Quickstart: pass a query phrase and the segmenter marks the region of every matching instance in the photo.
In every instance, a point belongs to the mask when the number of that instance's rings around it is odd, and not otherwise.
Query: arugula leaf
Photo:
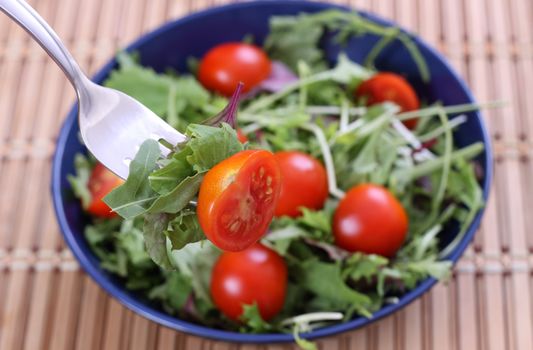
[[[182,181],[170,192],[162,196],[158,197],[146,211],[148,213],[170,213],[174,214],[177,213],[186,207],[192,199],[196,196],[198,192],[205,173],[198,173],[193,176],[187,177]]]
[[[101,267],[120,276],[125,277],[127,274],[127,259],[119,258],[119,254],[117,251],[111,252],[107,251],[105,248],[110,242],[114,242],[115,236],[121,225],[120,219],[115,218],[111,220],[102,220],[87,226],[84,232],[84,236],[92,250],[101,262]]]
[[[288,217],[284,217],[272,222],[271,228],[278,226],[283,228],[279,228],[281,229],[270,231],[261,241],[268,246],[273,249],[279,254],[285,257],[287,253],[292,242],[299,239],[301,237],[307,236],[309,234],[307,232],[295,224],[291,221],[293,220]]]
[[[355,11],[326,10],[312,14],[301,14],[297,16],[276,16],[270,19],[270,33],[265,42],[265,49],[270,56],[282,61],[296,70],[298,59],[305,59],[311,67],[323,67],[324,56],[320,40],[326,32],[333,32],[338,43],[345,44],[353,37],[368,34],[380,36],[381,40],[374,47],[364,62],[367,67],[374,67],[374,61],[379,55],[391,42],[398,40],[408,51],[418,68],[423,81],[428,83],[430,76],[429,70],[421,53],[409,35],[403,32],[399,28],[382,26],[364,18]]]
[[[243,146],[239,141],[235,130],[227,124],[223,123],[221,127],[215,127],[196,124],[192,124],[187,128],[187,133],[191,138],[187,145],[191,149],[192,153],[187,158],[188,162],[192,165],[195,171],[200,172],[205,172],[223,160],[238,152],[243,150]]]
[[[362,314],[369,317],[371,314],[368,309],[371,305],[371,299],[366,295],[358,292],[346,285],[341,275],[341,269],[338,264],[326,263],[315,259],[311,259],[303,262],[301,271],[303,275],[302,286],[324,301],[328,301],[333,308],[341,310],[348,307],[354,307]]]
[[[453,197],[457,198],[468,208],[465,217],[460,220],[462,226],[459,232],[452,242],[440,252],[439,257],[447,257],[450,253],[459,243],[465,235],[468,228],[474,219],[479,210],[484,206],[483,191],[477,182],[473,164],[469,163],[463,159],[459,159],[455,161],[457,170],[452,173],[454,176],[450,175],[447,190]]]
[[[306,20],[308,15],[303,14],[297,17],[285,16],[275,16],[270,19],[270,32],[264,43],[264,48],[272,59],[281,61],[288,65],[293,71],[297,71],[297,67],[298,61],[304,59],[307,64],[312,67],[325,67],[324,53],[318,46],[321,39],[324,33],[324,28],[317,25],[311,20]]]
[[[291,93],[312,85],[317,85],[318,83],[331,82],[343,83],[352,82],[358,80],[363,80],[367,78],[372,74],[371,71],[351,61],[344,55],[340,55],[337,65],[331,69],[319,72],[305,77],[295,82],[288,85],[278,92],[268,95],[264,95],[250,103],[244,110],[244,114],[252,115],[257,112],[266,109],[274,104],[284,98],[294,98]]]
[[[169,223],[169,215],[157,213],[159,214],[146,214],[144,217],[144,225],[143,229],[146,248],[149,255],[154,262],[163,268],[169,270],[174,268],[168,256],[167,249],[167,238],[164,232],[167,228]]]
[[[416,261],[410,262],[405,265],[406,270],[421,274],[423,279],[428,275],[440,280],[447,279],[451,273],[452,261],[438,261],[431,259],[425,259],[427,260]]]
[[[156,194],[149,185],[148,175],[154,171],[157,166],[156,162],[161,153],[158,142],[149,139],[143,143],[135,157],[130,164],[128,179],[122,185],[115,189],[104,198],[104,202],[120,215],[126,219],[135,217],[145,212],[153,200],[157,198]]]
[[[85,236],[89,245],[100,261],[100,267],[125,279],[125,284],[128,289],[145,291],[161,283],[162,277],[160,270],[149,257],[144,246],[144,240],[142,236],[143,219],[127,220],[122,220],[118,217],[113,219],[99,220],[86,227]]]
[[[173,190],[182,180],[189,176],[192,176],[194,172],[192,167],[186,158],[192,154],[190,147],[184,147],[184,149],[172,155],[165,166],[155,171],[149,175],[150,186],[155,191],[162,195],[166,194]]]
[[[413,180],[428,175],[442,167],[446,158],[442,156],[416,165],[409,168],[400,168],[393,171],[390,176],[397,183],[403,186]],[[481,142],[478,142],[451,153],[450,157],[452,162],[456,162],[467,159],[471,159],[477,156],[483,151],[484,147]],[[450,179],[449,181],[454,181]],[[480,186],[476,183],[478,187]]]
[[[124,220],[116,237],[118,245],[126,252],[129,262],[136,267],[148,265],[152,264],[151,260],[146,251],[143,234],[142,230],[138,226],[140,225],[137,223],[142,221],[139,217],[134,220]]]
[[[332,80],[338,83],[345,84],[352,83],[353,80],[362,81],[370,78],[373,73],[374,72],[350,60],[346,54],[343,53],[339,54],[337,63],[335,67],[331,70],[330,75]]]
[[[366,279],[368,282],[373,277],[379,274],[380,270],[385,267],[388,263],[388,259],[384,257],[377,255],[369,255],[361,253],[355,253],[346,260],[347,267],[344,267],[343,274],[348,276],[355,281],[362,279]]]
[[[243,305],[243,313],[240,318],[246,327],[242,329],[245,332],[259,333],[263,333],[267,332],[273,328],[268,322],[264,321],[260,314],[257,304],[258,303],[254,303],[250,305]]]
[[[172,249],[181,249],[187,245],[187,244],[196,242],[206,239],[205,235],[201,229],[195,212],[191,211],[181,211],[179,215],[170,222],[169,228],[166,233],[172,244]]]
[[[213,244],[208,241],[202,241],[188,244],[179,250],[172,250],[170,255],[173,265],[185,276],[191,279],[191,283],[195,295],[204,305],[208,309],[213,307],[209,290],[212,269],[220,254],[219,250],[215,248]]]
[[[82,207],[86,209],[90,204],[92,197],[90,192],[88,186],[89,179],[94,165],[87,157],[82,154],[78,153],[74,159],[74,166],[76,173],[75,175],[68,174],[67,177],[75,196],[81,200]]]
[[[298,222],[310,228],[315,229],[321,231],[325,233],[329,233],[331,229],[332,221],[333,210],[332,210],[326,206],[326,208],[322,210],[313,210],[305,207],[301,207],[302,216],[298,218]]]
[[[191,280],[178,271],[171,271],[165,276],[166,278],[164,283],[153,288],[148,293],[148,298],[161,301],[166,309],[172,313],[179,310],[182,310],[190,297],[192,291]]]

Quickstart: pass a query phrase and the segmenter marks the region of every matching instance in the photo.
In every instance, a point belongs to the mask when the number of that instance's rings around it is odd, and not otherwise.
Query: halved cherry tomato
[[[360,84],[355,93],[356,98],[362,97],[366,97],[366,104],[371,105],[388,101],[393,102],[399,106],[402,112],[412,111],[419,109],[420,103],[415,91],[407,81],[402,77],[394,73],[384,72],[376,74],[369,79]],[[411,129],[416,127],[418,119],[415,118],[404,121],[404,125]]]
[[[116,213],[111,211],[110,207],[102,200],[106,195],[114,189],[122,184],[123,180],[105,167],[101,163],[97,163],[91,173],[88,184],[88,187],[91,194],[91,201],[89,205],[86,209],[89,213],[95,216],[111,218],[117,215]]]
[[[242,306],[256,303],[263,320],[268,320],[274,317],[282,308],[284,304],[287,286],[287,267],[283,258],[274,251],[260,244],[256,243],[246,250],[239,252],[224,252],[215,264],[212,273],[210,288],[212,298],[215,304],[228,318],[238,321],[243,312]]]
[[[390,257],[394,255],[404,242],[408,228],[408,217],[400,202],[384,187],[372,184],[363,184],[352,188],[340,202],[334,214],[333,223],[333,231],[335,242],[338,246],[352,252],[361,252],[369,254],[375,254]]]
[[[243,92],[248,92],[269,76],[271,69],[271,61],[263,50],[256,46],[243,43],[234,42],[221,44],[208,51],[201,61],[198,73],[198,78],[203,85],[208,89],[219,93],[225,96],[231,96],[240,81],[244,83]]]
[[[229,251],[240,251],[250,246],[263,236],[271,222],[279,195],[281,185],[279,167],[272,153],[262,150],[244,150],[226,159],[213,167],[205,176],[201,185],[199,193],[197,211],[199,222],[208,239],[221,249]]]
[[[244,143],[248,142],[248,138],[247,137],[242,131],[240,128],[237,128],[237,137],[240,142],[244,144]]]
[[[304,153],[297,151],[284,151],[275,153],[275,157],[280,167],[281,175],[281,192],[275,212],[276,217],[285,215],[295,217],[301,215],[300,207],[304,207],[312,209],[321,209],[328,196],[328,188],[326,171],[323,165],[316,159]]]

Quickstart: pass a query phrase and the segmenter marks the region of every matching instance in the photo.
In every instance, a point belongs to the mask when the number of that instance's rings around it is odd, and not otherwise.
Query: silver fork
[[[113,89],[103,87],[94,83],[83,73],[74,59],[64,46],[57,35],[35,10],[22,0],[0,0],[0,9],[27,31],[42,47],[64,72],[76,91],[78,102],[78,116],[81,135],[86,146],[93,155],[105,166],[122,178],[127,178],[129,171],[129,162],[135,155],[141,143],[147,139],[164,139],[172,144],[176,144],[185,140],[185,136],[177,131],[139,102],[123,93]],[[167,154],[169,150],[161,145],[162,154]]]

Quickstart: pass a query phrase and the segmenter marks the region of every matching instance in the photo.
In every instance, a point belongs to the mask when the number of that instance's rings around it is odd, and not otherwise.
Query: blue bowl
[[[332,8],[347,9],[336,5],[302,1],[258,1],[230,5],[206,10],[167,24],[135,41],[126,50],[139,52],[143,65],[152,67],[157,71],[163,71],[169,67],[182,71],[186,70],[186,58],[192,56],[201,57],[208,49],[221,42],[241,40],[245,34],[252,34],[260,43],[268,32],[268,18],[275,15],[293,15],[303,12],[310,13]],[[119,279],[99,267],[99,261],[91,251],[82,234],[86,223],[78,201],[73,198],[66,176],[74,172],[73,162],[76,152],[87,152],[78,140],[77,106],[73,106],[60,132],[53,163],[52,192],[56,215],[65,240],[83,268],[99,285],[128,308],[149,319],[171,328],[199,336],[229,341],[263,343],[293,341],[292,336],[287,334],[244,334],[214,329],[184,321],[167,314],[126,289]],[[430,83],[424,84],[421,80],[417,69],[406,49],[398,43],[393,43],[377,58],[377,69],[400,72],[413,83],[419,95],[428,102],[440,101],[447,105],[475,102],[471,93],[459,75],[446,63],[445,58],[418,38],[413,38],[429,66],[432,78]],[[487,130],[479,113],[473,111],[465,124],[461,125],[455,134],[455,141],[460,147],[479,141],[485,143],[485,151],[477,158],[485,173],[482,183],[485,199],[488,195],[492,173],[492,155]],[[374,314],[372,320],[360,317],[345,323],[325,327],[304,335],[308,339],[331,335],[364,326],[404,307],[430,289],[437,282],[432,277],[420,282],[416,288],[402,296],[397,304],[386,305]],[[362,62],[378,38],[373,36],[363,36],[352,40],[346,51],[354,61]],[[461,242],[447,258],[456,262],[472,239],[480,223],[483,212],[479,212]],[[95,82],[102,83],[117,64],[115,60],[111,60],[94,77]],[[328,57],[334,60],[340,49],[332,43],[326,43],[325,48]],[[443,242],[450,242],[455,236],[458,230],[451,230],[442,234]],[[362,12],[363,16],[383,25],[392,25],[392,23]]]

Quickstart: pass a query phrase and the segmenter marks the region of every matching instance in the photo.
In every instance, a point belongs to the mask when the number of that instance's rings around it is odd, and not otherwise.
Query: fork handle
[[[83,92],[85,84],[89,79],[85,76],[72,56],[65,47],[57,35],[41,16],[29,5],[24,0],[0,0],[0,9],[29,33],[58,65],[64,72],[74,87],[78,95]]]

